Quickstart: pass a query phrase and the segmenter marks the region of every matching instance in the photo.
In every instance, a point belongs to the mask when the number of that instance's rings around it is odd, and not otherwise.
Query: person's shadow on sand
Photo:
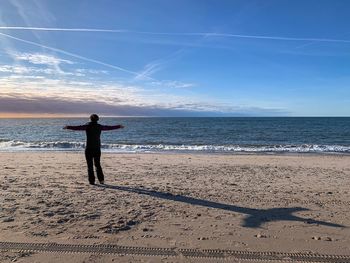
[[[333,223],[326,222],[312,219],[308,218],[303,218],[293,215],[293,213],[301,211],[308,211],[309,209],[301,207],[276,208],[264,209],[249,208],[226,204],[180,195],[174,195],[170,193],[166,193],[157,191],[138,188],[129,187],[125,186],[118,186],[105,184],[103,185],[95,185],[98,187],[130,192],[154,197],[179,202],[206,207],[225,210],[249,215],[244,219],[242,226],[244,227],[257,228],[263,224],[267,222],[278,221],[297,221],[304,222],[308,224],[315,224],[333,227],[345,227],[345,226]]]

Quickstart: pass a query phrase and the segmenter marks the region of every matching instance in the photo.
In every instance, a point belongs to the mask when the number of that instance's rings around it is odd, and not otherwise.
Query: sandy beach
[[[183,154],[103,154],[102,161],[106,179],[106,186],[88,184],[85,160],[82,152],[19,152],[15,153],[0,153],[1,202],[0,225],[0,241],[23,242],[55,242],[65,244],[113,244],[129,246],[206,249],[226,249],[248,251],[304,252],[343,255],[350,255],[350,219],[349,215],[350,195],[350,156],[340,155],[243,155]],[[81,254],[61,254],[13,252],[9,251],[0,253],[0,262],[198,262],[194,259],[155,257]]]

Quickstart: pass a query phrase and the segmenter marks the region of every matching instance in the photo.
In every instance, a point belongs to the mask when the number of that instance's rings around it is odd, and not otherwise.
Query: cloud
[[[75,63],[71,61],[66,59],[62,59],[55,56],[41,53],[13,53],[12,56],[15,60],[19,60],[26,61],[33,64],[45,65],[50,66],[57,66],[61,64],[73,64]]]
[[[162,69],[162,63],[158,62],[150,62],[152,63],[148,63],[141,72],[140,71],[136,77],[135,75],[135,80],[140,80],[149,79],[151,75],[152,75],[156,72]]]
[[[50,74],[71,75],[78,76],[83,76],[83,74],[78,72],[68,72],[63,70],[60,65],[63,64],[68,64],[72,65],[75,62],[65,59],[59,58],[53,55],[44,53],[24,53],[12,52],[8,54],[16,61],[25,61],[31,64],[36,65],[45,66],[48,68],[29,68],[31,67],[25,68],[29,72],[35,73]],[[23,69],[25,69],[24,65],[20,67]],[[16,69],[17,66],[12,69]],[[15,71],[14,73],[19,73]]]
[[[31,69],[27,67],[21,66],[4,65],[0,65],[0,72],[2,73],[6,73],[23,74],[27,74],[31,72]]]
[[[143,89],[139,87],[113,82],[103,81],[73,80],[59,77],[59,78],[50,77],[36,78],[25,78],[24,76],[12,75],[8,75],[0,78],[0,97],[32,98],[37,97],[50,99],[51,98],[57,98],[65,100],[98,101],[109,104],[118,103],[132,105],[149,105],[157,101],[146,97]]]
[[[81,114],[88,115],[94,112],[102,115],[113,116],[165,116],[169,117],[182,116],[250,116],[246,111],[239,112],[239,111],[230,113],[201,110],[195,110],[184,107],[178,107],[170,108],[153,105],[136,106],[138,105],[122,105],[115,104],[113,105],[98,101],[91,100],[79,101],[50,98],[37,97],[25,98],[3,97],[0,96],[0,113],[19,113],[34,114],[61,114],[74,115]],[[278,111],[266,111],[267,115],[279,115],[282,113]],[[260,110],[259,109],[260,115],[263,115]],[[22,105],[19,108],[18,105]]]
[[[163,69],[165,64],[167,64],[171,61],[175,60],[178,56],[184,52],[185,48],[182,48],[162,58],[152,61],[145,65],[143,70],[135,77],[135,80],[150,79],[155,81],[159,81],[158,80],[151,78],[151,75]]]
[[[131,74],[135,76],[134,80],[152,80],[151,84],[156,85],[161,85],[164,87],[182,88],[186,88],[193,87],[195,84],[184,83],[180,81],[175,81],[171,80],[165,81],[155,79],[149,76],[162,68],[162,65],[168,62],[173,59],[184,51],[183,48],[172,53],[164,58],[156,60],[147,64],[141,72],[136,72],[132,71],[96,60],[88,58],[72,53],[63,50],[42,45],[34,42],[11,36],[6,34],[0,33],[0,35],[26,43],[44,48],[76,58],[108,67],[114,69],[115,69]],[[79,69],[74,73],[70,72],[70,73],[65,72],[58,66],[63,63],[70,64],[74,64],[74,62],[70,60],[58,58],[56,56],[39,53],[17,53],[11,53],[14,59],[20,60],[24,60],[34,64],[42,64],[55,67],[56,73],[69,75],[82,76],[87,72],[92,73],[105,73],[108,71],[96,71],[84,69]]]
[[[89,97],[71,98],[44,96],[27,95],[15,93],[8,93],[7,95],[3,94],[0,94],[0,112],[5,113],[21,113],[44,114],[88,114],[92,112],[97,112],[104,115],[127,116],[166,116],[197,115],[200,111],[182,106],[156,105],[146,102],[140,103],[136,103],[129,99],[126,99],[125,96],[120,96],[120,99],[116,98],[109,102],[98,100]]]
[[[242,107],[234,107],[228,104],[221,104],[218,102],[203,102],[193,97],[177,96],[166,93],[157,92],[137,86],[133,86],[125,84],[113,82],[81,81],[58,78],[52,78],[32,76],[8,75],[10,76],[0,77],[0,112],[4,113],[61,114],[87,114],[90,112],[99,112],[105,115],[136,116],[242,116],[245,114],[265,114],[280,115],[284,112],[278,109],[270,109]]]
[[[31,75],[11,75],[7,78],[12,79],[20,79],[22,80],[27,79],[25,80],[30,79],[44,79],[44,77],[43,76]]]
[[[25,43],[35,46],[43,48],[68,56],[73,57],[77,59],[97,64],[110,68],[117,70],[137,76],[138,74],[139,73],[124,68],[107,63],[97,60],[89,58],[76,54],[60,49],[51,47],[34,42],[23,39],[9,35],[8,34],[0,33],[0,35],[15,40]]]
[[[13,0],[9,1],[15,9],[14,11],[17,12],[17,19],[19,23],[27,25],[40,24],[50,25],[56,20],[54,16],[47,10],[43,1],[32,0],[30,1]],[[40,42],[41,40],[42,34],[38,34],[38,31],[30,31]]]
[[[187,83],[179,81],[168,80],[165,80],[161,81],[157,81],[151,82],[152,85],[169,88],[192,88],[196,86],[198,86],[194,83]]]
[[[19,76],[17,77],[23,77],[24,74],[36,74],[36,76],[46,75],[50,76],[51,75],[58,75],[56,74],[67,76],[68,76],[82,77],[86,75],[80,71],[76,70],[70,71],[64,71],[61,69],[57,69],[57,67],[49,68],[34,67],[19,65],[0,65],[0,73],[6,73],[15,74]]]
[[[100,70],[90,69],[86,69],[78,68],[80,69],[76,69],[77,74],[78,73],[85,74],[109,74],[109,72],[105,70]]]
[[[12,0],[11,3],[16,9],[19,16],[23,21],[26,25],[35,24],[46,24],[46,25],[55,21],[56,20],[54,16],[50,13],[44,5],[46,4],[42,1],[40,1],[34,0],[30,1]]]
[[[89,78],[89,74],[106,74],[110,71],[104,71],[89,69],[76,68],[77,63],[71,60],[61,58],[56,54],[60,54],[76,59],[91,62],[130,74],[144,80],[150,80],[148,84],[154,87],[179,88],[192,88],[195,84],[172,80],[156,80],[150,76],[162,68],[166,63],[180,54],[182,49],[164,58],[153,61],[147,64],[141,72],[136,72],[76,54],[23,39],[6,34],[0,32],[0,36],[45,49],[53,51],[55,55],[44,53],[25,53],[11,52],[14,61],[29,63],[22,65],[0,65],[0,71],[4,76],[0,77],[0,112],[13,113],[52,114],[88,114],[94,111],[104,115],[137,116],[242,116],[256,110],[245,106],[241,108],[228,105],[223,105],[217,102],[204,102],[195,97],[173,95],[166,89],[158,90],[147,88],[141,85],[135,86],[135,82],[99,81],[93,78]],[[278,109],[267,109],[261,108],[260,113],[277,115],[283,112]],[[63,71],[61,67],[67,66],[70,71]],[[72,80],[69,76],[85,77]],[[257,113],[260,108],[256,108]]]

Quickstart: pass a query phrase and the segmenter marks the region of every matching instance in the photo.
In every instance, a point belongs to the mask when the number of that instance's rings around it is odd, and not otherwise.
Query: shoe
[[[95,183],[94,182],[90,182],[91,185],[95,185]]]
[[[104,184],[104,181],[100,181],[100,184]]]

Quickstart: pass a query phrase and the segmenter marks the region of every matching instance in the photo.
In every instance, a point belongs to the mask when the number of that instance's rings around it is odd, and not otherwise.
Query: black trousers
[[[88,177],[90,184],[94,184],[95,182],[95,174],[94,176],[93,164],[94,166],[95,164],[97,177],[100,182],[104,181],[104,176],[100,162],[101,154],[101,150],[99,149],[85,149],[85,156],[87,164],[88,170]]]

